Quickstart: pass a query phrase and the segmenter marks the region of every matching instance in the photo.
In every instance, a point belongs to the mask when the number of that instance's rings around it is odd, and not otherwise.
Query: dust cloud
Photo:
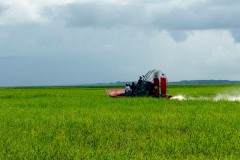
[[[171,97],[171,99],[183,101],[181,100],[188,100],[182,95],[179,95]]]
[[[240,94],[238,95],[223,94],[219,94],[215,97],[214,98],[213,100],[216,101],[224,100],[229,101],[240,101]]]
[[[240,103],[240,94],[234,94],[236,95],[228,94],[217,94],[216,96],[212,97],[187,97],[183,95],[178,95],[171,97],[171,99],[176,100],[182,101],[185,100],[205,100],[220,101],[239,101]]]

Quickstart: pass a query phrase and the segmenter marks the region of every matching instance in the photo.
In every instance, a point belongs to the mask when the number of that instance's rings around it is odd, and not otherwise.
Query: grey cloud
[[[162,11],[156,7],[149,9],[147,4],[145,5],[141,4],[121,5],[117,5],[100,3],[76,4],[72,5],[64,6],[61,10],[60,16],[65,18],[68,24],[75,26],[82,27],[90,26],[95,27],[110,27],[122,25],[123,26],[137,26],[142,27],[151,26],[166,30],[177,29],[187,30],[202,29],[217,29],[236,28],[240,27],[240,16],[236,16],[240,14],[240,2],[236,4],[225,6],[226,5],[213,4],[213,2],[210,6],[207,2],[203,3],[199,2],[187,8],[175,7],[177,8],[171,8],[171,5],[167,11]]]
[[[146,11],[145,7],[141,5],[116,5],[112,4],[94,3],[89,3],[85,4],[75,4],[64,6],[60,8],[56,9],[58,13],[61,20],[62,16],[68,26],[81,27],[101,27],[108,28],[122,26],[137,26],[141,27],[144,25],[149,23],[149,18],[151,18]]]
[[[233,29],[240,28],[240,17],[237,15],[240,15],[240,1],[234,1],[225,5],[227,2],[226,0],[218,1],[200,1],[195,3],[191,5],[186,8],[178,7],[172,7],[169,3],[164,9],[160,7],[163,2],[159,3],[156,2],[156,6],[151,4],[155,2],[147,3],[142,2],[125,5],[121,5],[101,3],[73,4],[56,8],[56,11],[58,19],[64,20],[67,26],[71,27],[90,28],[104,28],[125,27],[129,27],[140,28],[144,30],[152,29],[165,30],[172,32],[178,32],[180,36],[179,38],[176,34],[172,34],[174,39],[184,39],[182,37],[185,31],[197,30],[220,29]],[[184,32],[180,34],[181,30]]]
[[[177,42],[181,42],[186,40],[187,36],[188,36],[186,32],[182,31],[178,31],[174,30],[169,32],[172,38]]]
[[[206,5],[205,3],[197,4],[194,5],[188,8],[178,8],[174,9],[169,12],[165,13],[166,12],[159,12],[156,17],[155,21],[156,25],[164,29],[171,29],[190,30],[194,30],[215,29],[220,29],[239,28],[240,26],[240,17],[235,15],[240,15],[240,3],[239,1],[239,6],[231,6],[225,7],[227,6]]]
[[[235,41],[236,42],[240,42],[240,29],[234,29],[236,30],[231,30],[231,33]]]
[[[239,4],[239,0],[230,0],[232,1],[226,0],[206,0],[203,2],[209,5],[218,6],[234,6]]]

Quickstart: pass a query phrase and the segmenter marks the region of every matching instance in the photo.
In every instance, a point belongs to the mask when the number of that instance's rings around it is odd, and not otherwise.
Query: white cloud
[[[218,46],[212,50],[212,54],[211,52],[206,62],[209,66],[224,68],[226,68],[222,70],[237,70],[235,69],[240,67],[239,66],[240,56],[238,46],[226,45],[225,46],[221,45],[223,46]]]
[[[2,5],[6,8],[2,13],[0,17],[0,23],[1,25],[18,24],[23,24],[31,22],[42,22],[43,20],[43,19],[40,14],[40,9],[37,5],[33,4],[28,1],[10,1],[12,0],[2,3]]]

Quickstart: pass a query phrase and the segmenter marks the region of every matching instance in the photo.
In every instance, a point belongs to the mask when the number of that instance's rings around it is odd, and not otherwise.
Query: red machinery
[[[136,83],[132,83],[130,86],[132,90],[131,92],[127,93],[126,94],[125,89],[112,89],[106,90],[107,94],[112,97],[127,96],[148,96],[159,97],[170,98],[172,97],[168,94],[167,93],[167,78],[164,73],[163,73],[159,70],[157,70],[155,69],[148,72],[143,77],[142,75],[136,84],[136,86],[132,86]]]
[[[158,77],[153,78],[154,90],[154,96],[158,97],[159,95],[163,96],[167,96],[167,79],[165,75],[163,73],[162,75],[159,79]]]
[[[159,78],[154,78],[154,96],[158,97],[160,93],[159,92]]]
[[[167,93],[167,79],[164,74],[163,74],[160,79],[161,83],[161,95],[166,95]]]

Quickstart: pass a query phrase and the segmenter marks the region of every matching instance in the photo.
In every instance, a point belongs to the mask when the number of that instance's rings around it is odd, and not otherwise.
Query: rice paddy
[[[240,156],[240,103],[237,99],[234,101],[229,101],[227,97],[231,96],[237,98],[240,92],[240,85],[188,85],[184,86],[169,86],[168,92],[174,96],[182,95],[186,100],[169,100],[145,97],[143,98],[110,98],[105,92],[106,87],[60,87],[0,88],[0,159],[238,159]],[[222,94],[222,98],[215,98]]]

